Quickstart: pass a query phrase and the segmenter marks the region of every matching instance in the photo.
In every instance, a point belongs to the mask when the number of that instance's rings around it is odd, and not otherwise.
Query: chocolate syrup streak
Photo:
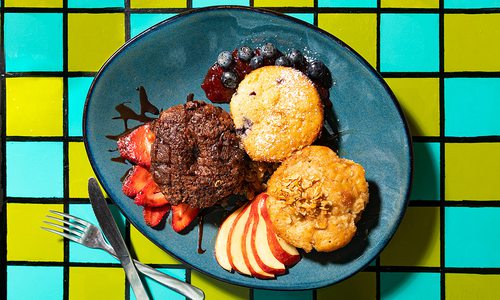
[[[199,219],[198,228],[198,248],[197,250],[198,254],[202,254],[206,252],[206,249],[202,249],[203,228],[204,223],[205,209],[200,215]]]
[[[107,138],[113,140],[117,140],[123,135],[142,125],[142,124],[137,126],[133,128],[128,128],[128,120],[134,120],[138,121],[142,123],[146,123],[154,120],[157,118],[148,116],[145,114],[149,113],[153,115],[158,116],[160,112],[158,108],[152,104],[149,100],[146,92],[143,86],[136,88],[139,93],[140,107],[140,113],[136,113],[133,109],[126,105],[131,102],[125,102],[118,104],[114,109],[119,113],[119,117],[114,117],[111,119],[119,119],[123,120],[124,124],[124,132],[117,135],[106,135]]]
[[[146,91],[142,85],[136,89],[139,93],[140,109],[140,114],[136,113],[133,109],[127,106],[128,102],[124,102],[119,104],[115,106],[115,110],[119,113],[119,117],[114,117],[111,119],[119,119],[123,120],[124,124],[124,131],[117,135],[106,135],[106,138],[116,141],[122,136],[132,131],[145,123],[152,121],[157,118],[147,116],[146,113],[149,113],[153,115],[158,116],[160,112],[158,108],[151,103],[148,98]],[[128,128],[128,120],[136,120],[143,123],[139,125],[132,128]],[[111,161],[121,163],[126,163],[126,159],[120,156],[111,158]],[[107,150],[110,152],[115,152],[119,149]]]

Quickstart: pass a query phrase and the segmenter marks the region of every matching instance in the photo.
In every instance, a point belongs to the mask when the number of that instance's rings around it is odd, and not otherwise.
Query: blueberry
[[[229,67],[232,63],[233,59],[231,53],[228,51],[223,51],[218,55],[217,62],[221,67],[225,69]]]
[[[283,56],[280,56],[280,57],[276,59],[275,64],[277,66],[283,66],[287,67],[291,65],[290,62],[290,61],[287,57]]]
[[[306,62],[306,60],[302,53],[298,50],[294,49],[292,49],[288,54],[287,56],[291,64],[294,68],[301,69],[305,66]]]
[[[332,80],[331,73],[328,68],[324,65],[324,63],[318,60],[314,60],[307,65],[306,71],[306,75],[312,80],[318,83],[324,87],[329,88],[332,86]]]
[[[244,46],[243,46],[238,49],[238,57],[243,61],[248,62],[253,56],[253,51],[250,47]]]
[[[262,56],[258,55],[253,57],[252,57],[249,63],[249,65],[252,69],[256,69],[262,66],[264,61]]]
[[[261,50],[262,54],[265,58],[271,58],[275,56],[277,52],[277,50],[275,46],[271,43],[266,43],[262,48]]]
[[[223,73],[221,76],[221,80],[223,84],[225,87],[233,89],[237,87],[238,83],[238,78],[236,74],[232,72],[223,72]]]

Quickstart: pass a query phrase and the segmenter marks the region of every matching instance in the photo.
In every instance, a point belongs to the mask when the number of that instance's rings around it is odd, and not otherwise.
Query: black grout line
[[[440,72],[439,81],[439,95],[440,135],[441,139],[440,144],[440,211],[440,276],[440,298],[444,300],[446,299],[445,260],[445,150],[445,122],[444,75],[444,0],[439,0],[439,74]]]
[[[459,9],[424,8],[380,8],[334,7],[281,7],[260,7],[270,10],[287,13],[312,13],[316,12],[321,13],[375,13],[379,11],[383,13],[438,13],[443,11],[447,14],[495,14],[500,13],[500,8]],[[10,13],[55,13],[67,11],[69,13],[90,13],[94,14],[113,13],[121,13],[128,9],[124,7],[90,8],[50,8],[28,7],[4,7],[5,12]],[[187,8],[128,8],[131,13],[176,13],[183,12],[192,8],[192,1],[187,0]]]
[[[69,213],[69,157],[68,130],[68,111],[69,107],[68,90],[68,78],[67,74],[68,70],[68,14],[68,0],[63,0],[63,29],[63,53],[62,51],[63,59],[63,115],[63,168],[63,179],[64,193],[63,209],[65,213]],[[64,239],[64,246],[63,291],[63,299],[69,299],[70,271],[69,261],[70,253],[69,239]]]
[[[0,151],[0,206],[0,284],[0,299],[7,299],[7,236],[7,209],[6,198],[7,194],[6,189],[6,128],[6,92],[5,65],[4,40],[4,9],[5,5],[4,0],[0,0],[0,15],[1,19],[0,28],[0,69],[1,73],[0,92],[0,115],[1,119],[0,130],[1,131],[0,142],[1,146]]]

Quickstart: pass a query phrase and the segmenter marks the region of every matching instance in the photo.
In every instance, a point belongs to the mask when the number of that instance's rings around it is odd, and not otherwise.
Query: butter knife
[[[132,288],[137,299],[143,299],[148,300],[149,298],[125,243],[110,211],[107,203],[98,184],[96,179],[90,178],[88,182],[89,199],[97,219],[107,239],[116,252],[116,256],[121,263],[125,271],[128,280]]]

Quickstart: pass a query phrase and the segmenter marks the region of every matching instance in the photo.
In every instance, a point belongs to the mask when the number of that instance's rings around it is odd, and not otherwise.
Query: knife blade
[[[92,207],[100,226],[109,242],[116,252],[116,256],[121,263],[125,271],[128,280],[132,288],[137,299],[149,299],[136,268],[120,232],[115,222],[104,196],[95,178],[90,178],[88,182],[88,187],[89,197]]]

